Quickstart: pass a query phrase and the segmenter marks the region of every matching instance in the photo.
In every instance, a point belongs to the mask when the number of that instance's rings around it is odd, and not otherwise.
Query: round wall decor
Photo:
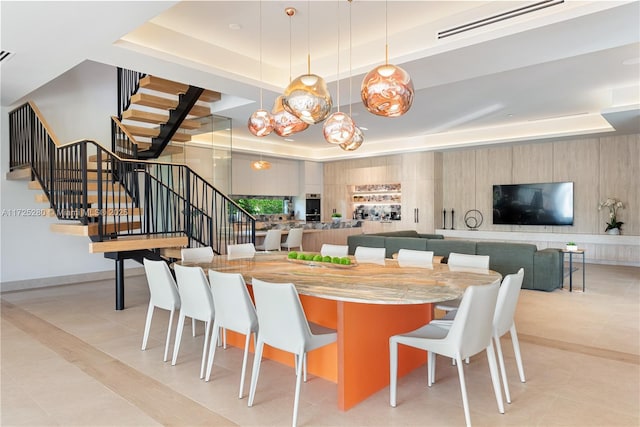
[[[471,209],[465,213],[464,220],[467,227],[471,230],[476,230],[480,227],[483,222],[483,215],[479,210],[475,209]]]

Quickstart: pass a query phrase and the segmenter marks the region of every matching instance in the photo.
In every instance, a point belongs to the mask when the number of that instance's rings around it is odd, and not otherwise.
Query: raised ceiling
[[[2,49],[14,54],[2,63],[2,105],[12,105],[40,86],[85,60],[120,66],[222,92],[223,101],[212,106],[216,113],[233,119],[233,142],[235,149],[303,159],[323,160],[415,150],[440,149],[577,135],[640,131],[640,1],[568,1],[438,40],[438,32],[544,1],[387,1],[371,1],[333,1],[38,2],[2,2]],[[253,137],[246,129],[247,117],[260,106],[260,86],[263,90],[263,105],[268,110],[291,79],[307,71],[307,53],[311,55],[311,71],[326,78],[336,105],[339,80],[341,111],[351,111],[357,125],[366,127],[364,146],[351,154],[323,141],[321,125],[316,125],[286,141],[274,135],[264,138]],[[389,61],[405,68],[412,76],[416,92],[413,108],[401,118],[381,118],[364,111],[358,91],[365,72],[384,61],[386,37],[389,47]],[[292,19],[283,12],[288,5],[299,10]],[[351,11],[351,50],[349,46],[349,7]],[[349,60],[353,66],[349,85]],[[262,12],[262,35],[260,30],[260,8]]]

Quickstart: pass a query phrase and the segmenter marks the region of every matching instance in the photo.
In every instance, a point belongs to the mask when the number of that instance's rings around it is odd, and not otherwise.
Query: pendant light
[[[251,163],[251,169],[258,171],[266,170],[271,168],[271,163],[267,161],[262,160],[262,158],[259,160],[255,161]]]
[[[310,124],[304,122],[294,115],[289,112],[284,108],[283,99],[282,95],[277,97],[272,110],[272,114],[274,119],[274,132],[281,137],[285,137],[306,130]],[[290,64],[289,81],[291,84],[291,51],[292,53],[291,42],[292,38],[291,33],[291,21],[296,12],[296,9],[292,7],[285,8],[285,13],[289,18],[289,44]]]
[[[351,8],[352,0],[349,0],[349,116],[352,117],[352,100],[351,96],[352,90],[352,28]],[[345,151],[354,151],[360,147],[364,140],[364,136],[362,130],[354,124],[354,132],[352,138],[349,140],[340,144],[339,147]]]
[[[361,86],[361,96],[364,106],[372,113],[380,116],[389,117],[397,117],[406,113],[410,108],[413,102],[414,92],[413,84],[409,75],[406,71],[399,67],[388,63],[388,29],[387,0],[385,0],[385,64],[377,67],[369,72],[365,77]]]
[[[307,25],[308,38],[307,73],[300,76],[290,83],[284,92],[283,105],[286,110],[308,124],[314,124],[324,121],[330,112],[332,105],[332,100],[325,81],[319,75],[311,74],[310,67],[310,8],[309,1],[307,1],[308,24]]]
[[[342,144],[351,141],[356,126],[350,116],[344,113],[340,112],[340,63],[339,59],[340,55],[340,19],[339,21],[340,2],[338,2],[338,15],[337,22],[338,26],[337,35],[338,42],[337,57],[337,76],[336,80],[337,94],[337,112],[333,113],[328,117],[323,126],[323,134],[326,141],[332,144]]]
[[[248,129],[254,136],[263,137],[268,135],[274,130],[274,120],[272,114],[263,109],[263,100],[262,77],[262,3],[260,0],[260,11],[259,15],[260,17],[259,28],[260,50],[260,109],[254,112],[250,117],[248,121]]]

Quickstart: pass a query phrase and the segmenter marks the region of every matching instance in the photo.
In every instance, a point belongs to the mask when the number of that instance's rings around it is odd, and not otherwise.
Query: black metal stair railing
[[[95,142],[86,140],[59,146],[54,142],[32,104],[25,104],[10,113],[10,169],[30,167],[33,175],[40,183],[57,217],[62,220],[76,220],[83,224],[93,224],[96,228],[95,241],[103,241],[125,235],[182,234],[188,236],[190,246],[211,246],[217,254],[226,253],[227,244],[255,242],[255,218],[185,165],[181,165],[121,158]],[[95,161],[88,161],[92,154]]]
[[[117,70],[118,100],[118,119],[122,120],[122,114],[129,108],[132,95],[136,93],[140,86],[140,80],[146,76],[146,74],[130,70],[124,69],[119,67]]]

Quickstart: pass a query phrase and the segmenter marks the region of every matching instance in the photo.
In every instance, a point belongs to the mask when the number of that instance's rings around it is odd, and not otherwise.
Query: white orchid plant
[[[598,210],[602,210],[604,208],[609,208],[609,221],[605,230],[605,232],[611,229],[620,229],[624,223],[617,220],[617,209],[624,209],[624,205],[623,202],[614,198],[608,198],[606,201],[599,204]]]

